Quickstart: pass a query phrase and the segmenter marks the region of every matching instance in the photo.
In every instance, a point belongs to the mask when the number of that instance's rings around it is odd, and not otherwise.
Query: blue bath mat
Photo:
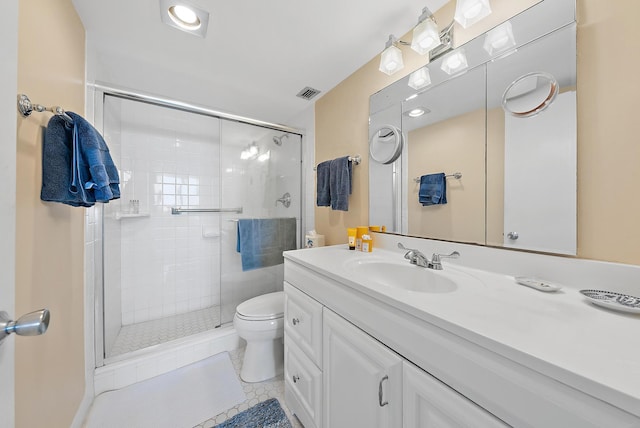
[[[271,399],[261,402],[250,408],[238,414],[224,422],[215,426],[214,428],[292,428],[291,424],[276,398]]]

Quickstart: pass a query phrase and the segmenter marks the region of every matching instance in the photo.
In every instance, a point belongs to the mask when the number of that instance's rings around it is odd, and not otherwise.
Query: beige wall
[[[45,307],[51,309],[51,324],[46,334],[36,338],[17,338],[16,343],[16,427],[70,427],[84,393],[83,296],[83,256],[84,246],[83,231],[84,209],[40,202],[42,137],[50,113],[34,113],[30,118],[18,118],[17,163],[16,285],[16,313],[21,314]],[[49,106],[57,105],[82,114],[84,110],[84,91],[85,35],[83,27],[70,0],[22,0],[19,5],[18,92],[27,94],[33,102]]]
[[[445,239],[471,243],[485,243],[485,187],[484,183],[485,171],[485,109],[480,109],[409,132],[408,139],[409,145],[408,176],[413,178],[429,173],[443,172],[450,174],[459,171],[464,171],[462,179],[447,178],[447,204],[443,205],[422,206],[418,201],[419,184],[411,181],[408,190],[408,233],[413,236],[427,236],[437,239]],[[466,153],[461,158],[460,153]],[[427,164],[429,169],[424,171]]]
[[[621,0],[613,2],[602,0],[578,0],[578,201],[578,257],[634,264],[640,264],[640,200],[637,196],[640,185],[640,144],[636,143],[639,132],[636,116],[635,101],[640,95],[640,86],[628,83],[634,72],[640,66],[640,56],[634,54],[640,49],[640,28],[636,24],[636,18],[640,13],[640,2],[633,0]],[[416,69],[427,60],[403,46],[405,69],[389,78],[377,70],[379,60],[377,56],[327,94],[316,103],[316,162],[347,154],[367,154],[367,130],[368,96]],[[340,214],[316,207],[316,230],[326,235],[328,244],[346,243],[345,228],[356,223],[367,224],[368,188],[367,184],[368,164],[366,156],[363,164],[357,168],[352,199],[358,200],[348,214]],[[537,2],[531,1],[492,0],[493,16],[501,15],[500,21]],[[456,44],[461,44],[493,25],[492,20],[485,20],[467,30],[456,32]],[[450,22],[453,11],[453,1],[435,14],[439,22]]]

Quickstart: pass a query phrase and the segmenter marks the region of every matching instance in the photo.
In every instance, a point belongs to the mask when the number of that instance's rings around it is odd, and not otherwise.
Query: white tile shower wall
[[[123,102],[121,113],[121,144],[118,165],[121,171],[121,191],[120,214],[132,214],[131,200],[138,200],[140,217],[125,217],[115,220],[116,211],[107,216],[120,224],[121,250],[121,288],[122,324],[126,325],[164,317],[219,304],[219,216],[215,214],[171,214],[172,207],[198,208],[217,207],[219,198],[219,123],[216,119],[130,102]]]

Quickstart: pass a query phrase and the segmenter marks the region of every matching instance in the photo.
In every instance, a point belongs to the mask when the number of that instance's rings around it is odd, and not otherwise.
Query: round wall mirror
[[[504,110],[514,116],[521,117],[527,117],[535,115],[547,108],[554,100],[559,90],[559,86],[555,78],[550,74],[543,72],[533,72],[524,75],[518,78],[507,87],[502,98],[502,105]]]
[[[373,160],[382,164],[389,164],[395,161],[401,154],[403,145],[403,136],[401,131],[396,127],[392,125],[383,125],[376,130],[372,135],[369,143],[370,155]]]

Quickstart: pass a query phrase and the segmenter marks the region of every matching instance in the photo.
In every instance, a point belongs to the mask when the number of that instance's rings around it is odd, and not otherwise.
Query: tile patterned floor
[[[219,323],[219,310],[217,305],[199,310],[176,315],[170,317],[123,326],[115,341],[111,351],[106,357],[112,357],[191,335],[215,328]]]
[[[247,398],[246,401],[232,408],[201,423],[193,428],[210,428],[228,419],[260,402],[265,401],[271,398],[277,398],[290,421],[293,428],[303,428],[303,426],[287,407],[284,400],[284,380],[282,375],[272,379],[257,383],[247,383],[240,380]],[[243,357],[245,348],[240,348],[229,353],[235,370],[239,377]]]

